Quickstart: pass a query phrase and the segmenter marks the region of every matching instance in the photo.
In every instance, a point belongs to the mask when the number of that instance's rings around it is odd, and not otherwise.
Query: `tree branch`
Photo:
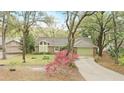
[[[66,21],[66,25],[69,31],[70,31],[70,28],[68,23],[69,19],[69,12],[67,10],[67,16]]]

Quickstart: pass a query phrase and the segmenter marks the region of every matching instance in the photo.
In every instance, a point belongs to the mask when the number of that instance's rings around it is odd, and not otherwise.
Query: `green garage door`
[[[91,48],[77,48],[77,53],[81,56],[93,56],[93,49]]]

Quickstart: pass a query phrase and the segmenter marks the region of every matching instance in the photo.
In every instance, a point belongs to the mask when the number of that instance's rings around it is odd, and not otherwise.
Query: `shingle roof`
[[[44,41],[50,44],[48,45],[50,46],[66,46],[68,42],[68,39],[66,38],[53,38],[45,37],[41,37],[36,41],[38,41],[37,44],[38,46],[39,42]],[[79,38],[75,40],[74,48],[75,47],[87,47],[91,48],[92,47],[96,47],[95,44],[94,46],[91,40],[91,39],[83,37],[81,38]]]
[[[48,45],[50,46],[65,46],[68,42],[67,43],[67,38],[54,38],[44,37],[40,37],[38,40],[37,44],[39,44],[39,42],[44,41],[50,44]]]
[[[82,47],[89,48],[96,47],[92,42],[90,38],[84,37],[80,37],[82,38],[78,38],[75,43],[74,46],[75,47]]]
[[[20,40],[16,38],[14,39],[12,39],[6,38],[6,43],[8,43],[12,41],[15,41],[19,43],[20,41]],[[2,46],[2,37],[0,35],[0,46]]]

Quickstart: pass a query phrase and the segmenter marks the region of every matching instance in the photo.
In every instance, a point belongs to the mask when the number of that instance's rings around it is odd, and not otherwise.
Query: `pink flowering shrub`
[[[64,51],[61,51],[57,53],[56,54],[53,62],[50,63],[46,65],[46,70],[47,74],[51,75],[55,73],[61,73],[66,72],[66,68],[68,68],[71,63],[76,59],[80,56],[79,55],[71,52],[70,52],[67,57],[67,53],[69,51],[65,50],[62,50]]]

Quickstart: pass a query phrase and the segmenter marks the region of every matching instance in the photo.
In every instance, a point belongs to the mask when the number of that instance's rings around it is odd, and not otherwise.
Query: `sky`
[[[56,11],[48,11],[47,14],[51,16],[54,16],[57,22],[57,26],[59,27],[63,25],[65,26],[65,16],[62,12]]]

